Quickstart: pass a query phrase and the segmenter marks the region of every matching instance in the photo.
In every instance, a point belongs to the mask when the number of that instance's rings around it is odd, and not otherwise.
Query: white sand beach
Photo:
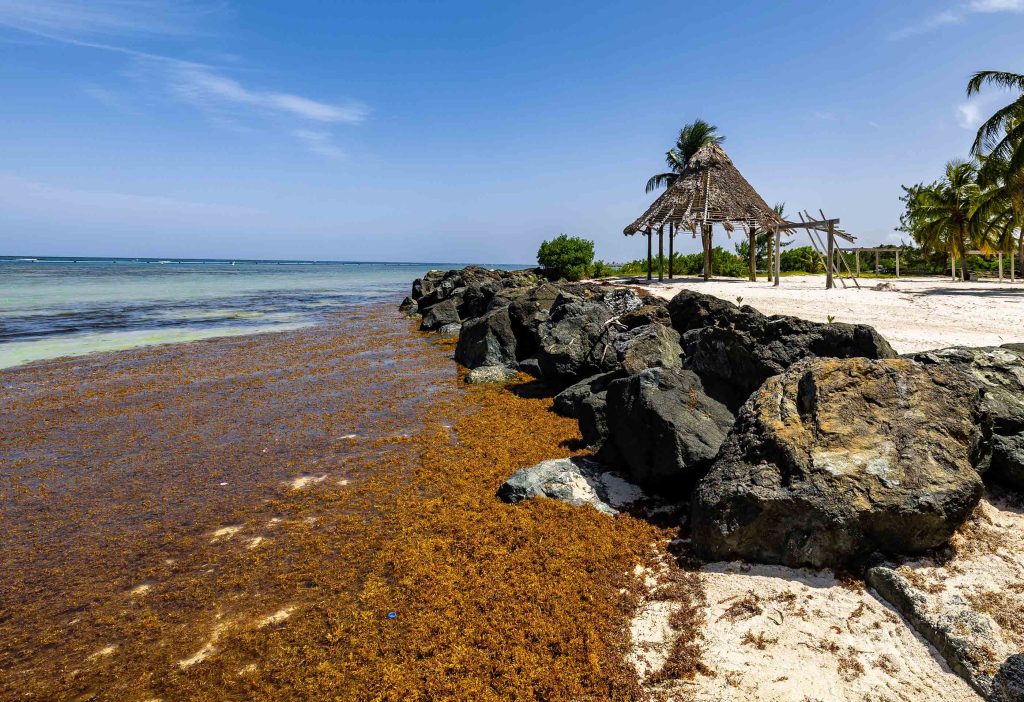
[[[824,275],[785,276],[777,288],[763,278],[756,283],[745,280],[722,278],[706,281],[693,277],[677,278],[672,282],[641,284],[637,286],[661,297],[670,298],[685,288],[713,295],[732,302],[738,298],[766,314],[785,314],[825,323],[831,315],[837,322],[868,324],[875,327],[898,353],[907,353],[957,345],[985,346],[1024,342],[1024,282],[955,282],[940,278],[862,279],[858,290],[851,282],[845,290],[838,281],[834,290],[826,290]],[[879,290],[874,287],[886,283],[894,290]],[[627,285],[630,279],[615,279]]]

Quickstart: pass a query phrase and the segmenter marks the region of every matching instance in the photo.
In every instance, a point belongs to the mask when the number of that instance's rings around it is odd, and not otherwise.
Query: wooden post
[[[875,273],[877,276],[880,272],[880,253],[877,249],[875,252]]]
[[[704,254],[703,279],[706,281],[710,279],[712,275],[711,264],[711,226],[706,223],[702,223],[701,227],[702,235],[702,241]]]
[[[663,282],[664,278],[664,223],[659,228],[659,248],[658,252],[659,256],[658,277],[659,282]]]
[[[781,269],[779,252],[780,248],[780,232],[777,228],[774,232],[774,247],[775,251],[774,260],[774,286],[777,287],[780,285],[780,273]]]
[[[749,231],[749,280],[756,283],[756,228],[752,225]]]
[[[1015,258],[1012,253],[1009,257],[1010,265],[1010,282],[1013,283],[1015,282]]]
[[[859,278],[861,273],[860,266],[860,253],[859,249],[855,249],[856,273],[856,277]]]
[[[898,248],[896,251],[895,274],[896,278],[900,278],[900,254]]]
[[[766,231],[766,250],[767,278],[770,282],[773,277],[774,266],[773,253],[773,231]]]
[[[670,281],[673,280],[673,267],[674,245],[674,238],[676,231],[675,224],[671,223],[669,225],[669,247],[668,270],[668,277]]]
[[[829,222],[827,233],[827,246],[826,269],[826,289],[832,289],[834,286],[834,255],[835,241],[833,225]]]
[[[956,278],[956,259],[955,255],[951,255],[951,280],[955,282]]]
[[[648,228],[647,235],[648,240],[647,255],[647,280],[650,281],[652,280],[652,230]]]
[[[998,264],[999,282],[1003,282],[1003,252],[999,250],[998,255]]]

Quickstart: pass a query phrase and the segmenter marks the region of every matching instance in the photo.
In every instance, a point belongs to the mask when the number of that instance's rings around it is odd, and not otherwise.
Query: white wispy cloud
[[[44,35],[105,36],[123,36],[127,34],[149,34],[178,35],[194,32],[201,22],[212,16],[226,12],[228,6],[223,2],[180,0],[176,2],[169,0],[0,0],[0,25],[31,33]]]
[[[149,84],[160,83],[171,97],[199,109],[215,124],[243,132],[256,120],[269,120],[311,152],[334,160],[343,156],[329,132],[308,129],[306,125],[358,124],[366,119],[369,109],[361,103],[318,100],[291,92],[253,87],[225,74],[234,71],[164,54],[152,53],[129,46],[149,34],[181,39],[194,38],[203,23],[213,16],[230,14],[230,7],[221,0],[0,0],[0,25],[48,40],[80,47],[125,55],[132,60],[134,72]],[[91,97],[114,107],[112,96],[115,92],[93,84],[82,90]]]
[[[995,89],[975,96],[957,105],[955,113],[958,125],[965,130],[976,131],[982,122],[998,108],[1012,100],[1012,93],[1008,91],[999,89]]]
[[[346,155],[344,151],[334,143],[333,137],[329,132],[316,130],[302,129],[297,129],[292,134],[312,152],[330,159],[337,160],[345,159]]]
[[[359,123],[365,119],[367,112],[365,107],[356,103],[342,105],[318,101],[288,93],[250,89],[233,79],[216,73],[206,67],[193,64],[169,64],[169,86],[174,93],[185,101],[201,106],[215,107],[225,105],[241,106],[290,115],[306,120],[325,123]]]
[[[918,22],[894,31],[889,34],[890,40],[899,40],[932,31],[945,26],[963,23],[971,14],[1014,13],[1024,13],[1024,0],[973,0],[929,16]]]

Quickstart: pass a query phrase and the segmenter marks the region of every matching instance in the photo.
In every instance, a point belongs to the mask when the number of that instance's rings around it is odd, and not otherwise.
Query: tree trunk
[[[1018,274],[1024,277],[1024,228],[1023,226],[1019,232],[1019,259]]]

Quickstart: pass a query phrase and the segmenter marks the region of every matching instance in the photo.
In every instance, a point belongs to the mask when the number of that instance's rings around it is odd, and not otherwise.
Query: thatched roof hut
[[[749,231],[753,226],[768,231],[784,224],[783,220],[761,197],[740,173],[726,153],[718,144],[709,143],[696,152],[673,185],[656,200],[642,216],[624,229],[626,235],[655,230],[666,224],[672,225],[676,228],[696,232],[700,225],[721,224],[729,232],[738,225]]]
[[[648,278],[651,278],[651,237],[656,230],[659,235],[659,281],[662,277],[661,265],[664,227],[669,227],[669,276],[671,280],[674,236],[681,229],[695,233],[700,229],[704,252],[704,279],[712,276],[711,270],[713,225],[718,223],[731,233],[738,226],[742,227],[751,239],[750,280],[756,280],[754,256],[754,236],[756,231],[776,232],[787,224],[761,197],[741,174],[718,143],[710,143],[698,149],[677,179],[647,210],[642,216],[624,229],[626,235],[642,233],[648,236]]]

